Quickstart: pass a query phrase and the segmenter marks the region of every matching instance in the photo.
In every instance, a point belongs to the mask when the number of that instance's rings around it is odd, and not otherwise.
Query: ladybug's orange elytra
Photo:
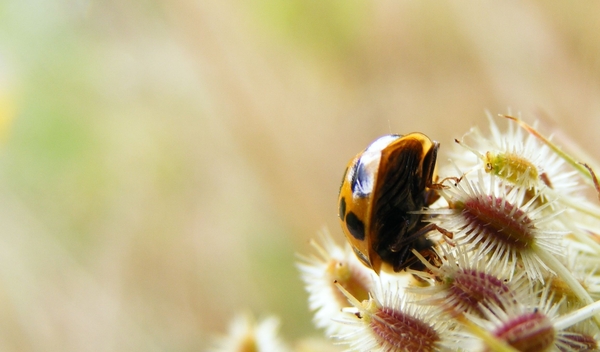
[[[420,133],[413,133],[402,136],[393,134],[382,136],[371,143],[367,148],[352,159],[349,163],[343,178],[339,196],[339,216],[343,231],[359,260],[379,274],[383,263],[390,264],[394,271],[399,271],[417,261],[411,252],[413,248],[419,251],[431,248],[431,242],[426,239],[424,234],[432,229],[428,224],[421,221],[422,215],[413,213],[430,204],[437,198],[437,194],[431,187],[434,174],[439,144]]]

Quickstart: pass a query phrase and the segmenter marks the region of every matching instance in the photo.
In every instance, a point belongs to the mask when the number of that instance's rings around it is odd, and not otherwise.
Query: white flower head
[[[501,307],[507,304],[511,304],[516,301],[521,301],[531,293],[531,286],[524,276],[524,271],[509,281],[509,277],[513,276],[511,272],[503,271],[501,267],[492,265],[483,257],[479,257],[476,251],[467,252],[463,246],[440,246],[436,251],[441,261],[439,267],[434,266],[418,253],[414,252],[427,268],[426,272],[413,272],[429,282],[429,286],[408,287],[407,291],[423,297],[415,302],[421,305],[428,305],[436,307],[446,314],[452,317],[467,313],[482,315],[481,309],[493,304]]]
[[[216,340],[213,348],[208,350],[212,352],[242,352],[251,351],[260,352],[283,351],[281,352],[291,351],[287,345],[278,337],[279,319],[275,317],[268,317],[257,323],[250,313],[245,313],[237,316],[231,323],[228,334]]]
[[[336,336],[340,343],[347,345],[350,351],[370,351],[377,352],[400,351],[430,351],[451,350],[457,348],[460,336],[449,321],[438,319],[433,307],[412,304],[396,281],[385,284],[379,282],[367,300],[359,301],[340,286],[340,290],[347,296],[353,307],[344,309],[347,317],[342,321],[352,329],[348,333]]]
[[[448,201],[449,205],[447,209],[442,208],[425,210],[421,213],[433,215],[430,221],[453,234],[453,241],[462,246],[468,251],[476,251],[478,257],[485,258],[488,262],[501,267],[503,271],[511,273],[511,278],[517,266],[524,268],[529,278],[542,280],[544,272],[551,270],[540,256],[540,250],[556,256],[561,256],[561,232],[549,226],[558,213],[553,211],[547,214],[543,211],[550,206],[551,202],[539,204],[537,196],[527,200],[525,187],[507,187],[504,182],[499,182],[494,174],[485,175],[480,169],[475,176],[466,175],[458,182],[441,191],[442,196]]]
[[[327,233],[313,246],[318,254],[302,257],[298,265],[308,294],[315,324],[349,351],[372,351],[376,352],[460,350],[509,351],[566,351],[597,350],[600,333],[600,211],[597,198],[589,201],[581,191],[588,180],[600,194],[600,181],[585,179],[596,172],[569,155],[534,128],[517,118],[507,116],[508,128],[503,132],[490,117],[490,132],[485,134],[474,128],[458,142],[451,169],[439,162],[441,181],[428,187],[439,198],[427,208],[415,211],[431,230],[425,236],[434,244],[425,252],[412,251],[423,265],[397,273],[383,272],[379,277],[357,259],[349,245],[339,247]],[[385,218],[386,225],[404,225],[392,223],[401,219]]]
[[[564,250],[567,252],[569,261],[565,265],[573,275],[575,277],[580,281],[594,301],[600,300],[600,256],[587,245],[572,240],[568,242],[569,246]],[[565,291],[567,295],[571,293],[570,291]]]
[[[503,307],[493,305],[483,308],[484,317],[468,315],[469,320],[491,333],[494,338],[505,343],[519,351],[548,351],[552,350],[569,351],[589,351],[597,349],[597,343],[590,333],[592,325],[588,324],[585,328],[575,331],[568,329],[562,324],[558,313],[565,300],[555,301],[550,289],[546,287],[541,293],[537,302],[533,304],[527,304],[527,302],[513,302]],[[486,343],[481,340],[482,345]]]
[[[479,129],[474,128],[464,136],[462,141],[457,141],[465,153],[457,150],[452,154],[454,162],[463,170],[474,170],[481,169],[515,185],[530,189],[536,193],[542,191],[554,195],[581,199],[580,193],[583,188],[580,178],[575,170],[567,168],[566,162],[532,134],[526,132],[513,121],[509,121],[508,128],[504,133],[497,126],[490,114],[488,114],[491,136],[487,137]]]
[[[301,262],[296,264],[299,269],[307,291],[309,295],[309,309],[315,312],[313,320],[317,328],[323,328],[328,336],[340,333],[346,327],[335,320],[342,316],[342,308],[349,306],[348,299],[336,288],[336,283],[341,285],[354,295],[362,299],[368,298],[368,293],[372,288],[375,275],[372,270],[368,269],[358,260],[348,244],[343,247],[336,244],[325,229],[321,234],[321,242],[311,241],[311,245],[316,249],[318,255],[312,254],[308,256],[300,256]]]

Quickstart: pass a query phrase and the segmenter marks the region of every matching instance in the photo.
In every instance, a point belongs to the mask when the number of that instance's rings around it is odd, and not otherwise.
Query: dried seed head
[[[545,286],[537,298],[530,295],[528,299],[507,304],[502,308],[496,305],[492,305],[483,309],[484,317],[466,316],[471,322],[490,332],[496,339],[502,341],[520,351],[546,351],[550,350],[573,351],[588,350],[587,348],[595,348],[596,343],[592,335],[599,329],[588,320],[595,310],[586,307],[561,317],[558,312],[565,309],[568,304],[564,299],[556,301],[549,286]],[[486,348],[490,350],[490,341],[482,340]]]
[[[354,331],[338,337],[341,342],[348,345],[352,351],[436,351],[447,347],[447,343],[452,343],[457,340],[451,338],[452,342],[445,342],[443,335],[449,331],[447,322],[443,322],[436,318],[431,307],[418,306],[407,302],[404,293],[400,291],[398,286],[391,283],[384,290],[381,286],[372,293],[372,297],[368,300],[359,302],[340,286],[340,290],[346,295],[354,308],[348,308],[343,311],[350,313],[344,322],[355,327]]]
[[[371,329],[376,337],[380,346],[385,350],[424,351],[432,351],[436,350],[436,344],[439,342],[440,338],[436,331],[429,325],[419,319],[394,308],[384,306],[374,310],[369,323]]]
[[[449,289],[449,295],[455,299],[457,303],[457,308],[461,307],[467,307],[471,311],[480,312],[481,305],[486,305],[490,302],[502,306],[506,299],[510,299],[513,294],[508,285],[503,281],[492,275],[487,274],[486,272],[469,269],[462,269],[456,273]]]
[[[309,308],[315,312],[314,321],[317,327],[325,329],[327,335],[340,334],[345,326],[334,321],[343,316],[341,309],[349,306],[347,299],[337,288],[335,282],[342,286],[354,296],[362,300],[368,298],[368,294],[372,287],[374,274],[361,263],[357,259],[348,245],[343,248],[335,243],[328,232],[324,231],[321,236],[321,244],[311,240],[311,244],[319,254],[306,257],[300,257],[302,261],[297,264],[309,296]]]
[[[424,278],[434,276],[434,280],[429,280],[431,287],[413,287],[408,290],[426,298],[418,300],[418,303],[437,307],[452,316],[456,316],[467,313],[483,316],[482,309],[492,306],[504,307],[505,304],[512,304],[529,293],[527,284],[522,275],[511,281],[507,279],[511,274],[501,272],[498,268],[487,264],[484,257],[478,257],[466,252],[462,246],[457,246],[448,251],[442,247],[438,251],[438,255],[443,261],[439,269],[428,264],[425,259],[417,253],[415,254],[427,265],[432,275],[426,273],[422,274]]]
[[[484,260],[499,266],[511,273],[508,278],[511,278],[517,264],[523,266],[531,280],[542,279],[542,274],[551,270],[540,258],[537,251],[540,248],[554,255],[561,255],[560,232],[545,227],[558,213],[549,211],[549,215],[543,213],[550,208],[551,203],[537,204],[535,197],[524,203],[526,189],[507,186],[491,174],[486,178],[480,170],[475,177],[467,175],[458,183],[450,186],[441,193],[450,205],[449,209],[429,209],[421,213],[435,216],[429,220],[453,234],[455,244],[465,246],[466,251],[473,251]]]
[[[583,333],[569,332],[564,332],[556,343],[557,346],[560,351],[596,351],[598,348],[598,343],[594,336],[587,334]]]
[[[473,227],[473,231],[478,231],[480,236],[489,237],[494,237],[502,245],[511,247],[518,251],[528,250],[532,248],[535,240],[535,226],[532,220],[528,217],[526,212],[521,209],[504,198],[498,198],[493,195],[483,195],[466,199],[462,205],[462,214],[466,221]]]
[[[549,350],[554,344],[556,333],[549,318],[538,310],[534,310],[533,312],[525,313],[516,316],[498,326],[496,330],[492,332],[497,338],[506,342],[513,347],[520,351],[527,351],[536,352]]]

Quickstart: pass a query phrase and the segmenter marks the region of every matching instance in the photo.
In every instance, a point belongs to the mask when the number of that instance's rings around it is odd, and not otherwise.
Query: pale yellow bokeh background
[[[380,134],[421,131],[442,143],[442,152],[473,125],[486,126],[485,113],[521,112],[527,121],[541,117],[547,132],[565,133],[595,156],[600,144],[600,2],[510,1],[499,2],[264,0],[162,1],[6,0],[0,4],[0,351],[191,351],[204,349],[215,332],[224,332],[231,317],[246,309],[258,315],[275,314],[282,318],[282,335],[291,343],[302,336],[319,335],[311,326],[306,297],[294,266],[295,254],[309,252],[307,241],[324,225],[342,242],[335,211],[338,186],[347,160]]]

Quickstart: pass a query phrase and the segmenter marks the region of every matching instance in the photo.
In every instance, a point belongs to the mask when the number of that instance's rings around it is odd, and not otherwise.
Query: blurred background
[[[290,343],[304,336],[321,336],[312,327],[305,294],[294,265],[297,253],[310,253],[308,242],[324,225],[342,242],[335,208],[339,183],[347,161],[379,134],[421,131],[442,143],[442,153],[474,124],[486,128],[485,109],[492,113],[521,112],[526,120],[542,119],[547,131],[567,135],[594,155],[600,146],[600,40],[600,2],[528,1],[497,2],[265,0],[172,1],[4,0],[0,4],[0,351],[190,351],[206,349],[213,335],[225,332],[233,315],[247,310],[259,317],[274,314],[282,318],[282,334]]]

